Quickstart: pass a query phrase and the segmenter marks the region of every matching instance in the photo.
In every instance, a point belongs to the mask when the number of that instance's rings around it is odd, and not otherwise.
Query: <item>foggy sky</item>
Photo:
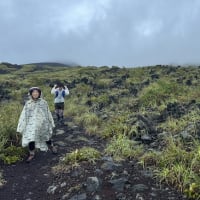
[[[162,64],[200,64],[200,0],[87,0],[0,0],[0,62],[9,62],[15,64],[21,64],[37,62],[73,62],[85,66],[93,65],[94,66],[113,65],[129,67]]]

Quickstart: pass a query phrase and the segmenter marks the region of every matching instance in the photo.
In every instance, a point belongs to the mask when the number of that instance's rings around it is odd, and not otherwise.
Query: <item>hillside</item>
[[[65,122],[63,126],[58,125],[55,130],[56,134],[54,139],[59,149],[59,153],[56,157],[46,154],[47,164],[42,158],[42,153],[39,153],[30,169],[34,176],[34,167],[47,170],[47,174],[51,174],[52,177],[47,177],[41,190],[36,196],[47,191],[48,187],[52,186],[43,198],[58,199],[153,199],[187,199],[180,194],[195,199],[200,198],[199,185],[200,156],[199,152],[200,120],[200,67],[194,66],[183,67],[179,66],[151,66],[136,68],[120,68],[116,66],[110,67],[105,66],[99,67],[64,66],[53,63],[21,65],[14,65],[3,63],[0,67],[0,119],[0,154],[2,174],[1,180],[2,186],[0,190],[0,197],[10,190],[13,186],[10,182],[14,175],[15,170],[23,176],[21,169],[27,168],[25,179],[29,176],[27,167],[23,160],[25,156],[21,151],[15,151],[20,145],[20,139],[16,132],[17,123],[23,104],[26,99],[28,89],[32,86],[38,86],[42,89],[44,97],[49,104],[51,111],[54,112],[53,98],[50,93],[51,86],[60,81],[67,85],[71,93],[66,99]],[[36,194],[37,184],[32,184],[32,186],[25,188],[26,193],[31,188],[31,192]],[[20,183],[15,183],[17,189],[24,182],[16,177],[15,181],[19,180]],[[26,194],[23,198],[37,199],[36,197]],[[13,150],[8,150],[12,144]],[[7,165],[17,162],[9,167]],[[37,177],[42,181],[42,176]],[[72,181],[68,185],[68,180]],[[19,194],[15,194],[19,199]]]

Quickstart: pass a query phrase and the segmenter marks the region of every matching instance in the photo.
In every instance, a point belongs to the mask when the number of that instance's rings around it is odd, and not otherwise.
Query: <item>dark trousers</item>
[[[35,148],[35,142],[33,141],[29,143],[29,147],[28,145],[30,151],[33,151]],[[46,143],[48,146],[52,145],[52,141],[50,140],[48,141],[46,141]]]
[[[64,107],[64,102],[60,102],[62,103],[55,103],[55,111],[58,121],[61,119],[63,119]]]

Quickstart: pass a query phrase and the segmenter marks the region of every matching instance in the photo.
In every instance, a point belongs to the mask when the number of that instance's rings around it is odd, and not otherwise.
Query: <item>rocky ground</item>
[[[64,125],[57,125],[53,139],[58,148],[58,154],[54,155],[49,152],[37,152],[35,159],[29,164],[24,161],[18,163],[14,165],[1,165],[4,172],[4,177],[7,183],[2,187],[0,189],[0,200],[57,200],[111,200],[187,200],[182,195],[168,186],[158,184],[153,178],[152,173],[139,167],[134,160],[125,161],[120,163],[114,162],[111,157],[103,157],[94,164],[83,162],[78,165],[72,166],[65,166],[61,171],[57,168],[53,167],[58,164],[63,155],[81,147],[86,146],[94,147],[102,152],[105,147],[106,141],[94,136],[90,136],[86,134],[77,127],[69,125],[69,121],[65,121]]]

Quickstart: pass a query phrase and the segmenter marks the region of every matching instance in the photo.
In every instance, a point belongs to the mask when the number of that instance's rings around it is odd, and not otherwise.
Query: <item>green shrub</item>
[[[184,192],[190,199],[199,200],[200,198],[200,190],[199,192],[200,184],[200,180],[196,181],[198,182],[193,182],[189,184],[188,188],[184,190]]]
[[[18,103],[14,102],[9,102],[11,103],[4,103],[0,104],[0,134],[2,138],[3,143],[5,143],[6,142],[8,146],[12,145],[13,144],[19,144],[19,138],[16,132],[18,121],[20,114],[22,110],[22,106]],[[1,144],[1,146],[5,146],[3,145]]]
[[[80,83],[76,86],[75,90],[77,95],[81,95],[81,96],[86,94],[90,92],[91,90],[92,92],[92,87],[89,85],[81,83]]]
[[[95,125],[91,125],[93,124],[89,125],[85,127],[84,128],[87,134],[92,135],[96,134],[97,135],[101,134],[100,133],[99,126]]]
[[[117,113],[113,113],[113,117],[112,115],[109,120],[104,124],[103,129],[101,133],[101,136],[105,138],[108,138],[122,134],[127,136],[130,137],[137,134],[137,127],[133,125],[129,124],[129,113],[125,112],[121,113],[119,112]]]
[[[108,103],[110,102],[108,94],[103,94],[101,95],[100,95],[96,97],[97,96],[92,96],[90,99],[93,104],[94,104],[99,108],[100,107],[104,107],[110,104]]]
[[[70,164],[75,165],[80,162],[83,161],[87,161],[91,163],[95,163],[97,159],[99,159],[101,155],[99,151],[93,148],[89,147],[84,147],[80,149],[77,149],[74,151],[70,153],[66,154],[63,160],[64,163],[66,164]]]
[[[26,154],[26,150],[23,148],[21,147],[11,146],[6,148],[0,152],[0,159],[6,164],[12,164],[18,161],[21,161]]]
[[[136,145],[138,144],[134,141],[129,139],[125,136],[121,134],[117,136],[114,136],[110,143],[107,146],[105,150],[105,153],[112,156],[116,160],[122,160],[128,158],[137,158],[143,154],[143,146],[141,145]]]
[[[84,112],[86,113],[82,113],[82,115],[78,116],[75,117],[75,121],[79,123],[77,124],[83,125],[81,126],[86,127],[90,125],[95,125],[93,126],[98,125],[100,125],[100,120],[96,114],[91,112]]]
[[[182,86],[181,86],[174,82],[165,80],[160,80],[158,81],[153,83],[148,86],[142,90],[139,98],[142,105],[149,107],[152,107],[159,106],[164,102],[166,102],[177,99],[177,96],[183,94],[185,95],[185,93],[187,89]]]
[[[68,101],[69,102],[65,104],[66,106],[65,105],[65,110],[64,112],[66,117],[72,117],[81,116],[82,114],[83,113],[88,112],[89,109],[87,107],[77,103]]]
[[[7,143],[7,139],[4,135],[0,135],[0,153],[3,149],[4,150],[5,147]]]
[[[141,165],[142,165],[143,168],[146,168],[150,166],[152,167],[156,167],[158,164],[158,160],[159,152],[153,151],[147,151],[149,152],[145,152],[140,158],[139,156],[139,161],[137,162]]]
[[[166,121],[159,125],[160,129],[161,127],[163,131],[166,131],[170,133],[175,134],[179,133],[184,130],[189,126],[190,126],[190,134],[191,132],[193,136],[197,135],[198,129],[197,125],[200,120],[200,113],[198,109],[190,111],[181,117],[182,118],[177,119],[169,117]]]
[[[122,134],[129,136],[132,134],[135,129],[133,130],[131,126],[127,124],[123,123],[118,123],[113,124],[108,124],[105,126],[103,131],[102,132],[101,136],[105,138],[108,138]]]
[[[95,83],[97,84],[98,88],[104,89],[108,89],[111,83],[112,83],[112,79],[108,78],[99,78],[101,79],[97,79]]]
[[[180,139],[176,139],[170,136],[166,140],[166,146],[163,151],[158,153],[154,152],[150,152],[145,154],[139,158],[139,163],[143,165],[143,167],[152,167],[156,178],[162,183],[166,183],[174,187],[183,192],[189,197],[193,199],[200,199],[199,183],[200,179],[199,173],[200,169],[200,145],[198,142],[194,142],[192,147],[187,151],[188,148],[182,143]]]

